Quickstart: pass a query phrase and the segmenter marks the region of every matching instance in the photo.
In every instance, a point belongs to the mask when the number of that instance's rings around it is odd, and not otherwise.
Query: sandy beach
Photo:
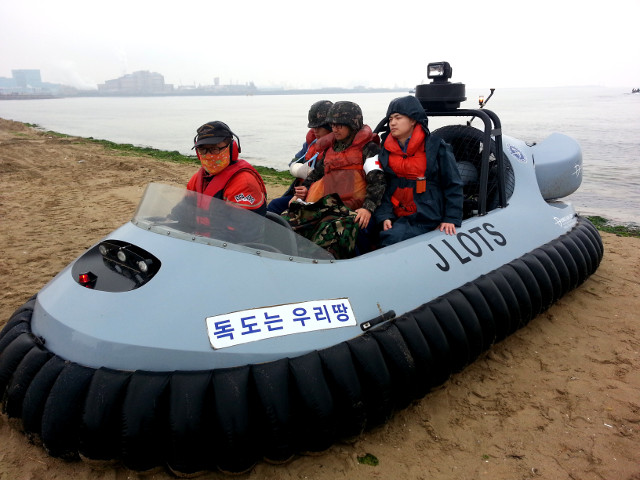
[[[480,356],[478,360],[427,396],[395,414],[389,422],[354,439],[338,443],[320,455],[297,457],[285,465],[258,464],[251,472],[235,477],[243,479],[377,479],[436,480],[591,479],[640,480],[640,240],[602,233],[606,253],[600,268],[592,277],[522,329]],[[80,138],[51,135],[15,122],[0,119],[0,327],[5,324],[11,313],[89,246],[131,218],[148,181],[184,186],[196,167],[117,152]],[[145,474],[131,471],[119,465],[96,465],[80,461],[65,461],[48,456],[41,446],[31,444],[15,422],[0,414],[0,479],[144,479],[157,480],[175,478],[165,469]],[[379,460],[377,467],[361,463],[357,459],[369,453]],[[270,199],[283,192],[283,186],[269,186]],[[212,471],[199,477],[205,479],[230,478]]]

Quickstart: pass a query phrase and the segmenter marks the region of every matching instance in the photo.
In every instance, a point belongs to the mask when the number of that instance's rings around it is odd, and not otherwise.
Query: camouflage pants
[[[296,232],[332,253],[337,259],[351,258],[354,254],[359,228],[355,220],[356,213],[344,205],[337,194],[330,194],[311,204],[306,205],[293,202],[282,215],[291,225]]]

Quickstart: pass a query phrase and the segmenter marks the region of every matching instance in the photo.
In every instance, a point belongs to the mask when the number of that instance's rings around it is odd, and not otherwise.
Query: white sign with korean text
[[[293,334],[351,326],[355,326],[357,323],[348,298],[339,299],[321,300],[265,307],[212,316],[205,319],[210,342],[214,350],[270,338]]]

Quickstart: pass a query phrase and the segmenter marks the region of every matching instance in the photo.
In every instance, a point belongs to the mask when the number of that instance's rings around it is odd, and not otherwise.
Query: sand
[[[422,399],[394,415],[388,423],[347,442],[340,442],[318,456],[299,456],[286,465],[260,464],[239,479],[505,479],[640,479],[640,285],[640,240],[603,233],[605,257],[597,273],[524,328],[489,350],[474,363]],[[145,186],[150,181],[184,185],[196,167],[125,155],[78,138],[61,138],[0,118],[0,327],[13,312],[84,250],[131,218]],[[40,446],[30,444],[14,421],[0,414],[0,479],[173,479],[165,469],[143,475],[120,466],[97,466],[49,457]],[[376,467],[359,463],[358,456],[373,455],[380,461]],[[220,473],[210,472],[200,478],[226,478]],[[283,187],[270,187],[271,198],[282,192]]]

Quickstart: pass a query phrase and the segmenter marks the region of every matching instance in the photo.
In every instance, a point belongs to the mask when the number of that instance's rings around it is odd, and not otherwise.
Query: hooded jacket
[[[463,209],[463,198],[462,183],[451,147],[438,137],[431,135],[427,127],[427,116],[417,97],[408,96],[395,99],[390,103],[387,113],[387,119],[394,113],[402,114],[417,121],[414,131],[407,144],[407,151],[403,152],[397,140],[386,131],[382,136],[382,149],[379,155],[379,160],[387,179],[387,187],[380,206],[375,210],[375,221],[380,223],[388,219],[394,222],[401,217],[410,217],[407,221],[417,226],[416,235],[434,229],[441,223],[453,223],[457,228],[461,225]],[[415,165],[422,165],[424,169],[421,175],[415,169]],[[416,142],[416,137],[424,135],[424,141]],[[425,179],[416,191],[420,176]],[[406,168],[397,168],[407,162]],[[423,161],[426,154],[426,167]]]

